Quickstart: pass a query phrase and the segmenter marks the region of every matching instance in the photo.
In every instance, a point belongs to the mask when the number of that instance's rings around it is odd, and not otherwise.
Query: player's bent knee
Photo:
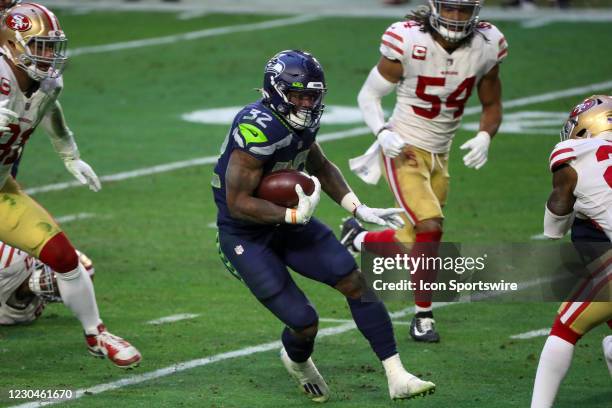
[[[302,337],[315,338],[318,331],[318,327],[319,317],[315,309],[309,304],[302,306],[299,310],[294,310],[291,314],[291,320],[288,325],[290,326],[295,333]]]
[[[62,231],[48,241],[42,249],[40,253],[39,259],[55,271],[59,273],[65,273],[74,270],[78,265],[78,256],[75,249]]]
[[[355,300],[361,298],[365,291],[367,287],[365,279],[363,275],[359,269],[355,269],[355,270],[345,277],[338,282],[335,286],[335,288],[348,298]]]

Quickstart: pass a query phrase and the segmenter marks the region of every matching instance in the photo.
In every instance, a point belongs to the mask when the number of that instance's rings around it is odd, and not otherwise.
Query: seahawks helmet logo
[[[280,75],[285,69],[285,63],[277,59],[273,59],[266,65],[265,72],[275,74],[275,76]]]

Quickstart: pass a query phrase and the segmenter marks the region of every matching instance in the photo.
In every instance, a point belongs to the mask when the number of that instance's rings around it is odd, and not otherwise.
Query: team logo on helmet
[[[9,15],[6,19],[6,23],[9,28],[15,31],[23,32],[28,30],[32,27],[32,23],[30,19],[25,15],[19,13],[15,13]]]
[[[570,117],[574,117],[588,110],[597,104],[596,100],[592,99],[588,99],[583,102],[575,107],[574,110],[570,113]]]
[[[285,69],[285,64],[281,61],[273,59],[266,65],[265,72],[268,73],[272,73],[277,75],[282,73]]]

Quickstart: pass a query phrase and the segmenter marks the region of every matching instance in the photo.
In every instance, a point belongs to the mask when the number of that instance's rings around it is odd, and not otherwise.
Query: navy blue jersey
[[[217,224],[219,228],[233,228],[243,229],[262,225],[232,218],[227,207],[226,196],[225,175],[231,154],[236,150],[242,151],[254,157],[262,162],[264,174],[281,169],[289,169],[303,170],[310,146],[314,143],[318,127],[297,132],[289,126],[283,118],[260,101],[258,101],[243,108],[235,117],[229,132],[221,148],[221,154],[215,167],[212,183],[214,198],[218,209]]]

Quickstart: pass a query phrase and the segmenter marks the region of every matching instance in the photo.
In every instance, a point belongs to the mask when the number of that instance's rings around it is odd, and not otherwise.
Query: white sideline
[[[175,364],[150,372],[133,376],[119,380],[94,386],[93,387],[76,390],[72,399],[68,400],[59,400],[35,401],[9,407],[10,408],[31,408],[57,404],[78,399],[86,395],[97,394],[141,383],[191,369],[230,359],[246,356],[269,351],[281,348],[281,341],[274,341],[219,354]],[[347,332],[356,328],[353,321],[333,327],[321,329],[317,334],[317,338],[332,336]],[[390,318],[399,318],[414,313],[414,308],[410,307],[396,312],[390,313]],[[440,302],[433,304],[433,308],[439,308],[458,303],[448,303]]]
[[[510,336],[511,339],[518,339],[522,340],[529,339],[537,337],[547,336],[550,332],[550,328],[541,328],[543,329],[534,330]]]
[[[101,182],[118,181],[138,177],[161,173],[190,167],[215,163],[218,156],[203,157],[153,166],[114,174],[100,177]],[[563,97],[583,95],[600,90],[605,90],[612,89],[612,81],[605,81],[584,86],[571,88],[560,91],[556,91],[512,100],[504,102],[504,108],[513,108],[553,100]],[[317,137],[317,140],[322,143],[325,142],[355,137],[366,134],[370,132],[369,128],[365,127],[357,127],[352,129],[324,134]],[[70,188],[81,186],[80,182],[74,181],[51,184],[31,188],[24,190],[27,194],[32,195],[45,192],[64,190]],[[480,106],[473,106],[465,109],[464,115],[466,116],[478,113],[482,110]]]
[[[157,319],[151,320],[146,322],[146,324],[153,325],[159,325],[167,323],[176,322],[178,321],[192,319],[197,317],[201,315],[199,314],[188,313],[184,313],[182,314],[178,314],[164,317]]]
[[[77,48],[69,52],[69,56],[74,56],[115,51],[174,43],[182,41],[194,40],[209,37],[240,32],[255,31],[304,23],[320,19],[320,17],[311,15],[300,15],[295,17],[271,20],[256,23],[219,27],[160,37],[129,41],[93,46],[88,46]]]

